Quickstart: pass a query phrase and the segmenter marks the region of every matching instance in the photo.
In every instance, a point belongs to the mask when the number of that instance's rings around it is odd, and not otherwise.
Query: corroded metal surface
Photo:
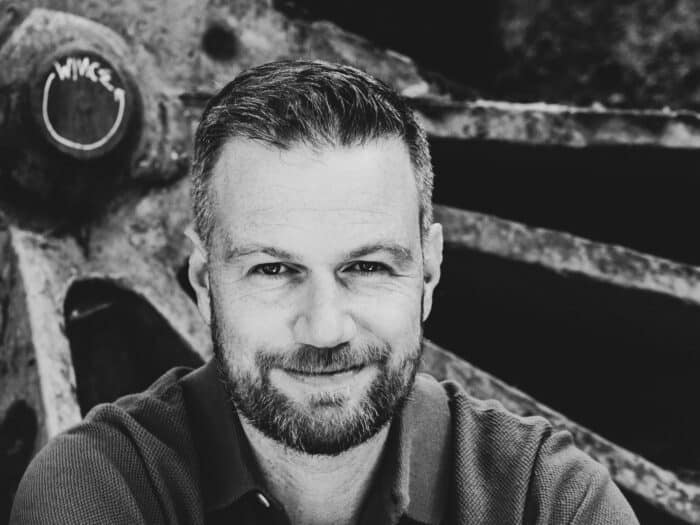
[[[0,61],[4,66],[0,72],[0,138],[7,155],[0,169],[37,194],[49,200],[57,190],[56,186],[80,186],[84,182],[68,175],[76,169],[66,169],[62,158],[50,154],[44,142],[38,139],[33,119],[29,117],[25,92],[36,81],[37,67],[58,48],[69,45],[98,51],[127,74],[139,86],[140,118],[135,119],[131,136],[137,143],[125,145],[105,168],[115,180],[140,180],[146,183],[173,179],[186,174],[193,129],[198,119],[201,103],[239,72],[252,65],[283,58],[302,57],[344,62],[356,65],[385,80],[407,95],[438,95],[437,91],[422,77],[410,59],[377,48],[367,41],[324,22],[290,21],[264,1],[227,3],[187,1],[165,3],[155,0],[137,3],[125,0],[105,4],[97,2],[34,0],[13,8],[11,28],[0,50]],[[220,39],[228,39],[232,54],[224,58],[210,56],[202,50],[202,41],[210,31],[216,31]],[[6,11],[13,3],[0,0],[0,12]]]
[[[605,109],[601,106],[579,107],[540,103],[525,104],[508,102],[480,101],[459,103],[418,99],[413,102],[422,117],[425,127],[432,136],[447,138],[493,140],[536,145],[555,145],[573,147],[613,145],[655,146],[669,148],[700,148],[700,116],[692,111],[630,110]]]
[[[75,177],[68,178],[65,161],[50,150],[37,134],[37,128],[25,94],[36,82],[37,68],[59,48],[74,46],[97,52],[121,69],[138,84],[139,115],[131,129],[130,138],[136,144],[126,144],[111,157],[111,162],[101,167],[113,178],[124,178],[168,180],[186,173],[187,166],[184,152],[191,146],[190,126],[169,126],[169,114],[182,114],[184,110],[179,100],[161,80],[151,65],[153,58],[137,47],[128,45],[119,34],[100,24],[75,15],[44,9],[36,9],[28,13],[0,49],[0,60],[5,66],[0,72],[0,95],[5,111],[0,122],[0,134],[6,148],[15,150],[3,163],[2,170],[36,194],[48,198],[54,195],[59,184],[80,186],[84,182]]]
[[[28,389],[32,391],[32,397],[41,396],[33,405],[40,417],[41,436],[38,446],[42,446],[48,438],[78,422],[81,416],[75,393],[75,382],[70,344],[64,332],[64,304],[67,293],[76,282],[92,279],[106,280],[143,298],[169,323],[173,331],[204,361],[211,355],[211,344],[195,306],[176,281],[175,272],[185,260],[187,249],[182,231],[189,220],[188,186],[182,183],[165,192],[154,192],[143,199],[105,216],[103,221],[96,222],[85,245],[81,246],[71,237],[54,237],[11,227],[3,233],[9,239],[5,261],[9,268],[11,293],[6,308],[10,315],[5,324],[5,340],[2,347],[2,359],[6,372],[0,397],[0,413],[15,400],[25,396]]]
[[[448,245],[466,248],[526,263],[534,263],[556,272],[576,274],[619,286],[658,293],[700,305],[700,269],[638,252],[624,247],[595,242],[562,232],[533,227],[487,215],[438,205],[435,210],[436,220],[443,224],[445,241]]]
[[[593,101],[620,107],[688,108],[699,109],[700,103],[700,5],[693,0],[636,0],[632,2],[609,2],[605,0],[575,0],[564,3],[547,0],[505,0],[500,3],[498,38],[503,54],[502,63],[494,82],[501,97],[508,100],[561,102],[586,105]]]
[[[38,441],[44,443],[48,436],[42,406],[40,380],[35,364],[28,309],[29,299],[18,268],[18,260],[12,248],[9,231],[5,230],[0,233],[0,271],[2,294],[2,328],[0,346],[0,414],[4,414],[17,400],[23,400],[34,408],[40,419],[39,423],[42,428]]]
[[[423,367],[439,379],[450,379],[464,386],[468,392],[478,398],[498,400],[510,411],[523,416],[539,415],[550,421],[555,428],[571,432],[578,447],[607,467],[615,481],[621,486],[639,495],[654,505],[690,523],[700,523],[700,486],[684,482],[674,474],[615,444],[570,420],[561,414],[538,402],[526,394],[466,362],[454,359],[452,354],[427,341]]]

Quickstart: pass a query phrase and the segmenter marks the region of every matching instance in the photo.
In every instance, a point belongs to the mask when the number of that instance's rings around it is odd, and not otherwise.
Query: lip
[[[367,371],[367,367],[355,367],[334,371],[319,373],[310,373],[287,370],[282,370],[285,375],[292,379],[295,383],[305,385],[307,388],[329,390],[338,390],[350,387],[363,371]]]
[[[319,371],[310,372],[301,370],[287,369],[282,369],[287,373],[291,375],[297,376],[316,377],[326,377],[344,374],[351,372],[355,372],[360,370],[365,367],[362,365],[358,365],[352,367],[340,369]]]

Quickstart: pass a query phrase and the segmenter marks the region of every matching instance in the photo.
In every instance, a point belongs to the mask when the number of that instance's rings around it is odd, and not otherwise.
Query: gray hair
[[[419,219],[423,238],[432,223],[432,205],[433,173],[428,142],[424,131],[417,121],[413,112],[401,96],[384,83],[353,67],[316,61],[278,61],[255,67],[241,73],[208,102],[196,132],[192,170],[192,194],[195,230],[207,248],[211,247],[213,226],[212,205],[209,188],[211,174],[225,143],[234,137],[254,140],[285,150],[301,143],[313,147],[361,145],[369,140],[397,136],[407,147],[414,171],[419,197]]]

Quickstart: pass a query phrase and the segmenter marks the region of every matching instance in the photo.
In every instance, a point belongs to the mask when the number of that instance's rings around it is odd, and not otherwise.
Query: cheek
[[[224,338],[227,348],[235,348],[237,352],[245,353],[249,350],[260,349],[271,350],[289,343],[289,336],[287,326],[287,314],[278,304],[261,301],[242,300],[239,298],[235,300],[214,300],[219,330]],[[237,296],[224,294],[223,298]]]
[[[302,307],[297,304],[293,293],[279,294],[263,293],[247,294],[238,289],[232,289],[224,285],[217,288],[214,294],[214,304],[220,330],[227,340],[226,346],[244,351],[251,349],[264,349],[268,351],[287,348],[294,342],[293,330],[294,322]],[[361,340],[366,338],[377,339],[398,348],[413,344],[420,335],[422,300],[422,280],[413,280],[389,286],[376,282],[361,289],[356,286],[348,288],[343,300],[343,309],[351,316],[358,328],[357,337]]]
[[[421,315],[421,294],[412,292],[405,294],[393,294],[364,301],[357,307],[356,321],[374,335],[393,346],[404,344],[409,341],[414,341],[420,335]]]

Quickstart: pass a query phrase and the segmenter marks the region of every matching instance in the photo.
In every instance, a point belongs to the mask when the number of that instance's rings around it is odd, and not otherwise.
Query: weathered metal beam
[[[3,287],[5,289],[3,335],[0,345],[0,414],[5,413],[15,402],[26,402],[34,411],[38,420],[37,446],[43,445],[49,437],[80,420],[80,412],[76,404],[71,403],[73,372],[70,362],[70,348],[61,330],[60,311],[53,299],[55,290],[52,284],[61,280],[61,276],[52,272],[50,267],[47,277],[46,259],[42,257],[37,259],[17,246],[17,240],[11,227],[1,233],[4,240],[3,258],[1,258]]]
[[[700,304],[700,269],[687,265],[641,253],[625,247],[595,242],[563,232],[531,227],[526,225],[479,213],[438,205],[435,210],[436,220],[443,225],[445,242],[449,245],[466,248],[521,262],[537,264],[555,272],[576,274],[618,286],[664,294],[690,303]]]
[[[405,95],[410,101],[430,137],[438,138],[495,141],[533,145],[558,146],[581,148],[593,146],[631,146],[679,149],[700,149],[700,114],[690,111],[625,110],[598,107],[576,107],[542,103],[530,104],[483,100],[468,102],[456,102],[438,98],[413,97],[409,89]],[[214,93],[197,92],[196,94],[182,93],[181,97],[189,108],[196,110]]]
[[[0,320],[0,415],[17,400],[28,401],[38,415],[39,433],[36,444],[37,450],[51,437],[80,421],[81,413],[76,393],[76,381],[70,344],[65,331],[65,318],[72,313],[63,311],[66,297],[74,283],[85,280],[102,280],[134,293],[150,304],[194,354],[206,361],[211,355],[211,343],[196,307],[175,280],[175,272],[185,261],[188,248],[182,232],[190,217],[188,180],[183,180],[164,191],[153,191],[146,198],[127,202],[119,209],[97,221],[86,244],[82,246],[71,237],[56,237],[9,226],[0,230],[0,304],[2,311]]]
[[[606,467],[615,481],[621,486],[638,495],[653,505],[689,523],[700,523],[700,486],[684,482],[674,474],[611,442],[540,403],[526,394],[465,361],[457,359],[450,353],[426,340],[423,361],[423,368],[439,379],[450,379],[463,386],[470,394],[482,399],[496,399],[510,411],[523,416],[539,415],[547,419],[557,429],[571,431],[576,445]]]
[[[578,107],[540,103],[525,104],[509,102],[481,100],[470,102],[451,102],[438,99],[416,98],[412,103],[418,111],[429,134],[435,137],[471,140],[475,139],[530,144],[574,147],[631,145],[671,148],[700,148],[700,115],[691,111],[633,110],[607,109],[601,106],[591,107]]]

